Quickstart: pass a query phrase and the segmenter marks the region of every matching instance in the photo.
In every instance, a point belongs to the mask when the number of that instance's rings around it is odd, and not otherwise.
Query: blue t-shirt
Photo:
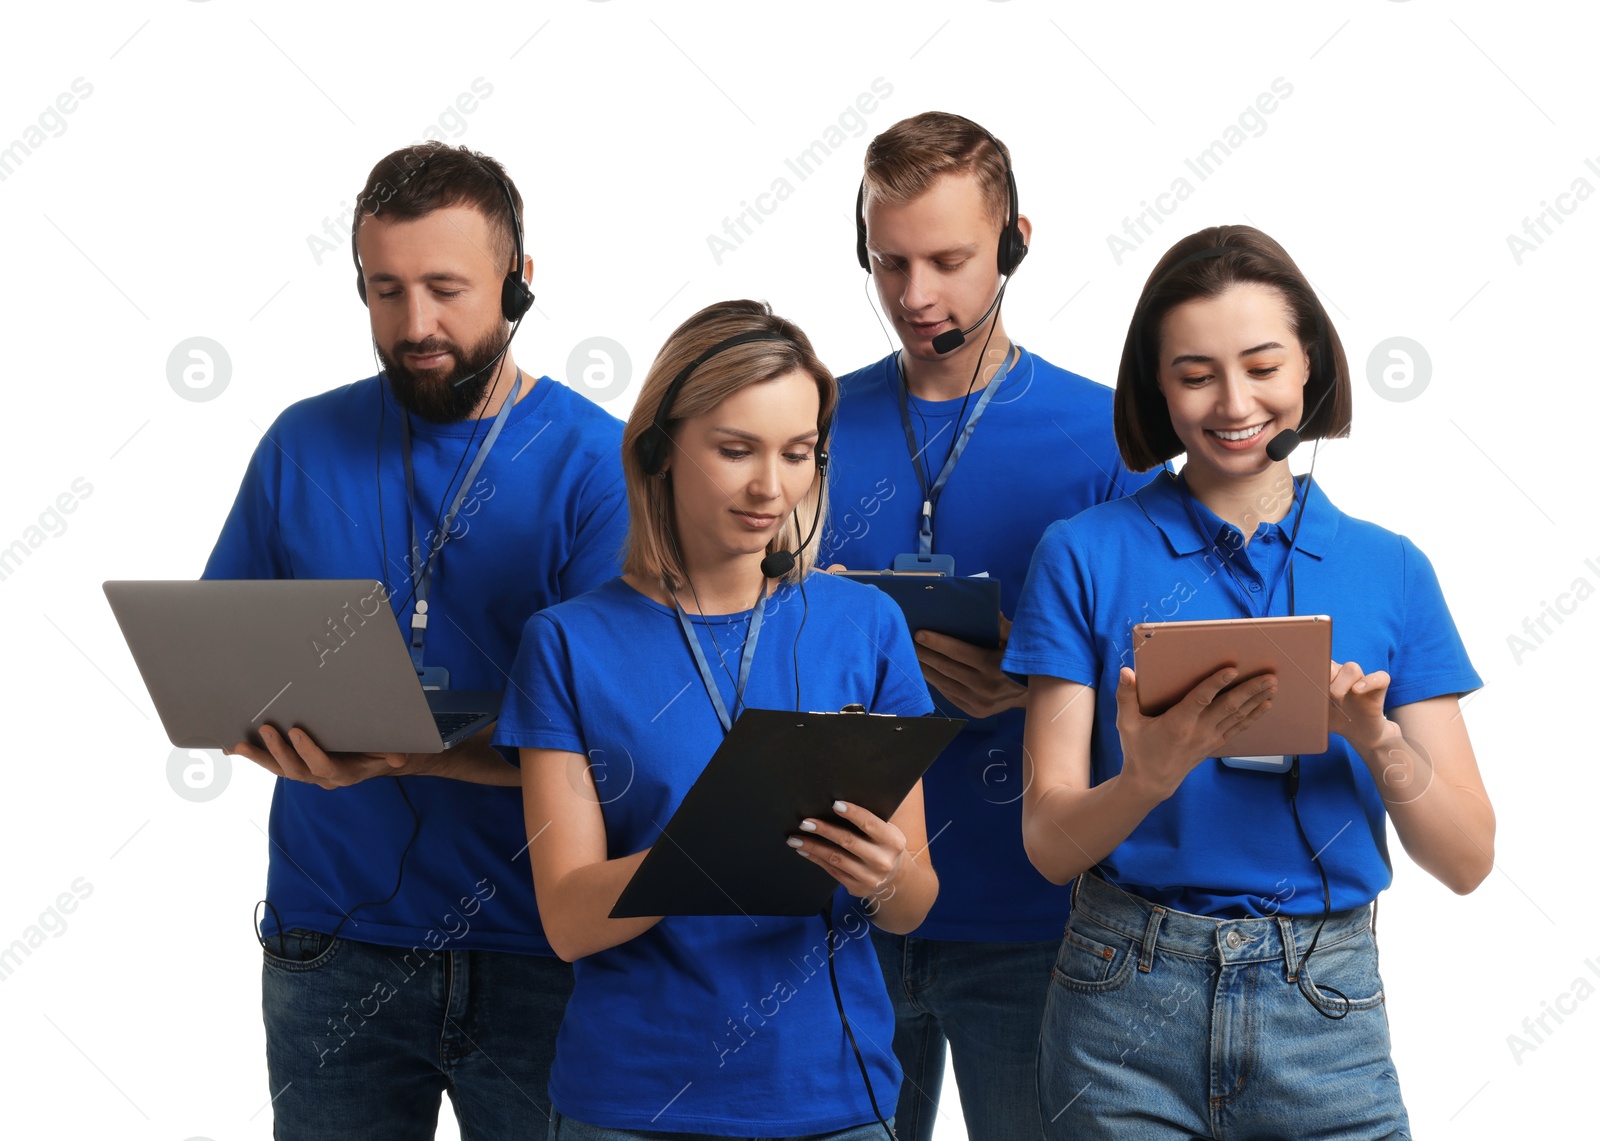
[[[1261,523],[1246,546],[1240,532],[1188,498],[1179,479],[1165,474],[1134,495],[1050,527],[1036,552],[1003,664],[1010,671],[1067,679],[1096,688],[1096,709],[1091,741],[1091,782],[1098,785],[1121,770],[1115,694],[1120,668],[1133,662],[1132,625],[1141,622],[1287,615],[1289,586],[1284,570],[1298,505],[1279,523]],[[1318,873],[1293,821],[1283,775],[1234,769],[1210,757],[1189,774],[1172,797],[1156,807],[1099,866],[1127,891],[1180,911],[1220,918],[1320,915],[1323,903]],[[1293,566],[1295,613],[1331,616],[1333,659],[1391,674],[1386,709],[1481,687],[1429,562],[1410,540],[1340,512],[1316,485],[1298,482],[1305,505]],[[1391,882],[1383,804],[1367,766],[1342,737],[1332,734],[1327,752],[1302,758],[1298,802],[1308,838],[1327,868],[1334,911],[1368,904]]]
[[[1130,474],[1122,464],[1112,434],[1112,391],[1024,351],[997,388],[943,491],[934,520],[933,551],[953,555],[958,576],[985,573],[1000,581],[1002,612],[1013,615],[1034,548],[1048,525],[1141,485],[1148,477]],[[951,940],[1008,942],[1059,939],[1069,908],[1068,890],[1051,885],[1029,863],[1021,842],[1023,710],[971,722],[924,778],[931,853],[942,883],[939,898],[917,936]],[[917,551],[922,492],[908,448],[896,395],[900,382],[893,355],[841,379],[842,396],[830,445],[830,517],[821,548],[820,565],[842,563],[853,569],[885,569],[902,553]],[[911,423],[933,478],[937,477],[952,439],[971,415],[982,389],[965,402],[907,399]],[[965,719],[965,715],[930,690],[941,713]]]
[[[605,581],[616,573],[626,532],[626,503],[620,468],[621,424],[596,405],[548,378],[540,378],[512,409],[433,566],[425,665],[446,667],[453,689],[504,690],[522,625],[533,612]],[[410,635],[409,515],[401,457],[401,410],[385,383],[375,377],[296,403],[284,411],[259,443],[203,576],[208,579],[385,578],[404,633]],[[421,824],[394,900],[358,909],[340,931],[351,938],[393,946],[551,953],[538,921],[525,842],[520,790],[434,778],[402,777]],[[279,778],[272,801],[265,934],[297,926],[330,933],[354,905],[390,895],[414,820],[395,778],[369,780],[337,791]],[[447,482],[453,492],[472,460],[458,465],[475,426],[481,442],[489,424],[467,421],[442,426],[411,417],[419,541],[426,552]],[[380,520],[378,485],[380,400],[384,402]]]
[[[818,917],[669,917],[630,941],[576,960],[575,989],[559,1034],[549,1093],[556,1108],[573,1119],[608,1128],[770,1136],[829,1132],[875,1120],[864,1084],[839,1018],[828,976],[825,925]],[[595,776],[611,859],[650,847],[725,736],[674,611],[646,597],[618,578],[578,599],[546,609],[527,623],[496,737],[496,743],[587,755]],[[872,712],[914,716],[932,712],[903,617],[885,595],[869,587],[815,572],[807,578],[805,601],[796,585],[780,587],[766,603],[745,695],[746,708],[795,709],[795,640],[800,627],[801,708],[828,711],[858,702]],[[892,1051],[893,1013],[860,906],[841,888],[835,897],[835,962],[843,1003],[881,1106],[893,1107],[901,1076]],[[727,709],[734,710],[733,684],[750,615],[691,617]]]

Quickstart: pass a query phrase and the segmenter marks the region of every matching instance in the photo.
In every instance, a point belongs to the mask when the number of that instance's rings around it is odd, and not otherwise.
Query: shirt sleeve
[[[1393,680],[1386,697],[1386,712],[1397,707],[1439,696],[1467,694],[1482,687],[1483,682],[1473,667],[1445,599],[1431,562],[1409,539],[1401,538],[1404,632],[1395,649],[1389,671]]]
[[[294,577],[281,537],[276,499],[282,470],[282,451],[276,437],[278,426],[275,422],[259,443],[247,467],[235,500],[201,577],[205,579],[273,579]]]
[[[564,632],[557,622],[543,612],[533,615],[524,626],[518,651],[510,673],[493,741],[496,746],[552,749],[583,754],[586,750],[577,708],[571,657]]]
[[[573,538],[571,556],[559,575],[562,600],[575,597],[617,576],[621,571],[621,561],[628,529],[628,509],[625,487],[619,470],[610,472],[610,478],[594,480],[600,487],[600,494],[589,498],[588,509]]]
[[[1022,590],[1001,668],[1014,674],[1051,676],[1095,687],[1099,681],[1099,656],[1094,638],[1092,584],[1078,550],[1069,521],[1059,521],[1049,526],[1035,551]]]

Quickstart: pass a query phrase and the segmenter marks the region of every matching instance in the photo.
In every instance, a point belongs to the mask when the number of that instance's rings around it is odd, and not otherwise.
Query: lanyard
[[[1293,538],[1298,536],[1298,518],[1284,564],[1263,600],[1263,614],[1255,613],[1256,607],[1247,588],[1232,567],[1231,552],[1224,552],[1215,538],[1208,540],[1209,549],[1218,556],[1229,576],[1233,581],[1248,617],[1264,617],[1270,615],[1272,601],[1287,574],[1290,582],[1290,613],[1293,614],[1293,590],[1292,567],[1294,551]],[[1180,493],[1198,535],[1206,541],[1206,533],[1193,503],[1193,497],[1182,477],[1178,475],[1177,480],[1181,486]],[[1309,495],[1309,476],[1306,485],[1301,491],[1302,496]],[[1303,516],[1304,505],[1303,499],[1299,509]]]
[[[408,412],[401,420],[402,458],[406,483],[410,529],[409,563],[415,590],[416,604],[411,623],[412,629],[410,652],[415,667],[422,670],[428,606],[428,592],[433,566],[453,527],[453,523],[521,392],[522,380],[519,370],[508,397],[503,403],[473,459],[438,532],[432,538],[427,558],[423,560],[416,530],[417,511],[415,506],[414,473]]]
[[[731,732],[732,721],[710,668],[702,646],[685,611],[673,596],[676,612],[705,687],[725,733]],[[767,596],[765,582],[763,592],[752,612],[741,653],[738,676],[734,691],[734,709],[736,713],[741,709],[755,651]]]
[[[930,486],[925,468],[920,458],[922,449],[918,448],[909,412],[906,378],[897,355],[896,362],[900,382],[895,388],[909,455],[923,494],[922,510],[919,520],[919,555],[932,554],[933,538],[933,518],[944,487],[958,463],[986,408],[1012,367],[1013,355],[1008,351],[1005,363],[984,389],[965,424],[961,428],[938,475]],[[1022,350],[1018,347],[1016,359],[1021,360]]]

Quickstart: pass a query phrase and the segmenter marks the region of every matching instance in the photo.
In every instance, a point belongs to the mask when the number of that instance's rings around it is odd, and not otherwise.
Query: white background
[[[886,351],[852,255],[851,207],[865,142],[897,119],[932,108],[977,118],[1011,145],[1034,249],[1006,299],[1007,328],[1048,360],[1109,381],[1138,287],[1164,248],[1202,225],[1249,220],[1281,240],[1318,286],[1347,347],[1355,383],[1355,435],[1322,449],[1317,475],[1340,507],[1412,536],[1433,559],[1485,687],[1465,713],[1499,817],[1496,870],[1473,896],[1457,899],[1400,855],[1379,921],[1398,1069],[1419,1137],[1592,1134],[1578,1119],[1600,1055],[1600,921],[1577,891],[1594,863],[1593,637],[1600,628],[1600,562],[1586,445],[1597,402],[1592,337],[1600,200],[1556,199],[1580,178],[1600,188],[1600,136],[1588,6],[1411,3],[1047,5],[1030,0],[877,5],[564,3],[470,6],[135,2],[27,7],[7,16],[0,145],[23,134],[81,76],[93,91],[0,180],[8,350],[0,541],[43,539],[1,582],[9,769],[0,809],[0,948],[25,934],[76,880],[92,890],[0,985],[0,1117],[8,1133],[172,1139],[270,1136],[251,907],[264,886],[269,778],[247,765],[210,801],[185,799],[168,780],[169,746],[98,587],[104,578],[197,576],[261,432],[289,402],[372,373],[366,324],[342,238],[318,260],[307,240],[353,201],[375,159],[430,129],[502,159],[526,196],[538,304],[515,346],[522,367],[561,378],[585,338],[613,338],[631,359],[631,383],[605,407],[625,416],[653,352],[676,323],[713,299],[760,296],[800,323],[841,373]],[[195,335],[220,343],[232,369],[207,400],[182,397],[169,382],[168,354]],[[1281,76],[1293,93],[1203,182],[1185,167]],[[881,77],[893,92],[805,182],[785,168]],[[794,192],[719,264],[706,238],[783,175]],[[1194,190],[1120,265],[1106,239],[1182,175]],[[1405,361],[1372,351],[1393,336],[1422,345],[1431,379],[1405,401],[1379,390],[1406,383]],[[1519,263],[1506,241],[1547,203],[1573,208]],[[1567,612],[1518,652],[1507,639],[1558,602]],[[479,77],[493,88],[470,115],[440,118]],[[1532,1039],[1522,1023],[1557,1002],[1571,1012]],[[964,1136],[952,1096],[939,1136]],[[39,517],[65,492],[76,510],[53,519]]]

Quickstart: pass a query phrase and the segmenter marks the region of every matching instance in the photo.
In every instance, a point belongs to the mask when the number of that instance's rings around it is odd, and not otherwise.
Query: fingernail
[[[920,644],[926,644],[928,640],[926,634],[922,632],[919,632],[914,635],[914,641]]]
[[[832,806],[834,811],[842,816],[848,812],[848,805],[842,801],[835,801]]]
[[[801,822],[799,826],[802,830],[809,832],[814,832],[818,829],[816,824],[813,820],[807,819]]]
[[[804,843],[800,838],[794,837],[787,837],[786,844],[791,847],[798,850],[803,849]]]

